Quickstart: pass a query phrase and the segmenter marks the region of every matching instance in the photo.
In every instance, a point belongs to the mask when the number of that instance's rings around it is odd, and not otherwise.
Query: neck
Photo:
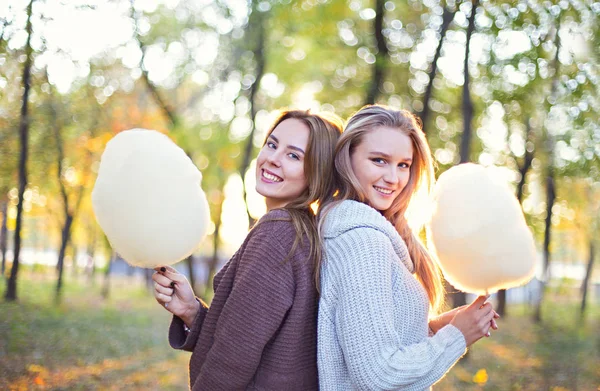
[[[271,210],[285,207],[288,203],[286,202],[278,201],[267,198],[265,199],[267,210],[267,212],[270,212]]]

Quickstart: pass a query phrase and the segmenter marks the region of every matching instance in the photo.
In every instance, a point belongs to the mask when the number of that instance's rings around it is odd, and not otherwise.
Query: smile
[[[283,180],[283,179],[263,169],[262,172],[262,178],[263,178],[271,182],[282,182]]]
[[[393,190],[382,188],[377,186],[373,186],[375,190],[383,195],[389,196],[390,195],[393,193]]]

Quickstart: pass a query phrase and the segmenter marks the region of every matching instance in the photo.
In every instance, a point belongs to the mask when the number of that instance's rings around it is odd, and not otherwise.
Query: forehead
[[[363,153],[378,152],[384,153],[398,159],[412,158],[413,154],[413,148],[411,138],[399,129],[387,127],[379,127],[368,132],[363,136],[360,144],[358,145],[357,150],[362,150]]]
[[[277,125],[271,134],[276,137],[279,142],[283,144],[293,145],[299,147],[306,147],[309,138],[310,130],[307,124],[298,119],[292,118],[288,118]]]

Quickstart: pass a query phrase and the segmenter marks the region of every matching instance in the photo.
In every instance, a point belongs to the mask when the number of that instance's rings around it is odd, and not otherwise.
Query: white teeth
[[[394,192],[391,190],[385,189],[375,186],[374,187],[377,191],[382,193],[388,195],[392,194]]]
[[[271,181],[277,182],[281,182],[282,180],[282,179],[274,175],[270,174],[265,171],[263,171],[263,177]]]

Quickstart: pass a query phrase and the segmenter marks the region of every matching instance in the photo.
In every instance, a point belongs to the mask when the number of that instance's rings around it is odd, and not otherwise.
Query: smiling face
[[[256,191],[265,197],[268,210],[283,207],[300,196],[307,188],[307,181],[305,176],[304,167],[305,154],[308,146],[310,131],[309,127],[302,121],[294,118],[288,118],[277,125],[266,141],[257,158],[256,181]]]
[[[366,196],[368,203],[376,209],[383,212],[390,208],[394,200],[401,192],[409,181],[410,175],[410,167],[413,157],[413,147],[411,139],[400,130],[388,127],[380,127],[366,133],[359,144],[352,151],[350,160],[353,171]]]

